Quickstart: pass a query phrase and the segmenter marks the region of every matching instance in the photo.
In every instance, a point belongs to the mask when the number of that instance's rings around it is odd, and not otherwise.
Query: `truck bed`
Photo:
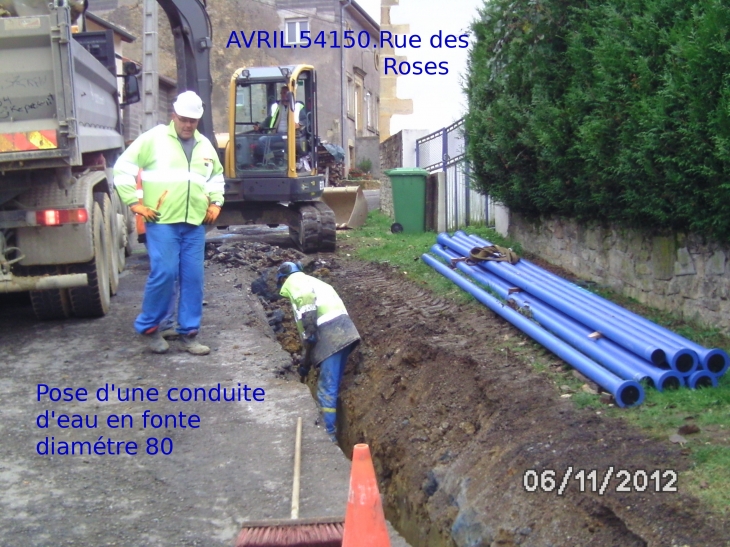
[[[123,147],[119,114],[116,78],[80,44],[73,39],[66,9],[53,9],[49,15],[0,18],[0,56],[4,59],[0,66],[0,170],[9,170],[61,166],[82,165],[82,154]]]

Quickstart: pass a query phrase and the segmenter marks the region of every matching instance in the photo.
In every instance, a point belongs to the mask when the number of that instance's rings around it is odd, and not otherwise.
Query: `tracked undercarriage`
[[[289,225],[289,232],[292,239],[303,252],[334,252],[336,245],[336,228],[334,212],[323,202],[305,202],[289,205],[292,209],[298,212],[297,220]]]
[[[336,228],[334,212],[324,203],[320,201],[305,201],[287,204],[279,203],[241,202],[233,200],[227,200],[217,221],[219,227],[236,225],[259,224],[272,226],[285,225],[289,227],[290,236],[297,246],[304,252],[333,252],[336,247]]]

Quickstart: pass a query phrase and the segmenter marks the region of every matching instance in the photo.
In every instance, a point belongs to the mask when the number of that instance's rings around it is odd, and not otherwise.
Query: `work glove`
[[[145,221],[150,223],[154,223],[158,221],[160,217],[160,213],[157,211],[140,203],[131,206],[130,209],[135,213],[143,217]]]
[[[304,313],[302,317],[303,335],[304,341],[313,346],[317,341],[317,311],[309,311]]]
[[[312,346],[305,342],[303,345],[303,351],[302,356],[299,361],[297,371],[300,377],[300,382],[305,383],[308,374],[311,368],[311,352]]]
[[[311,367],[308,364],[304,365],[304,364],[298,366],[297,370],[300,377],[300,381],[301,383],[305,383],[307,377]]]
[[[213,224],[219,216],[221,209],[219,205],[210,204],[207,209],[205,217],[203,221],[204,224]]]

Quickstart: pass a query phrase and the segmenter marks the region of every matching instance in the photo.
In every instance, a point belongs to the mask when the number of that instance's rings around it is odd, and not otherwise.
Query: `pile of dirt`
[[[376,456],[389,518],[412,545],[644,546],[726,545],[730,539],[728,524],[710,516],[697,500],[683,493],[681,480],[673,483],[672,478],[689,467],[688,459],[679,446],[651,440],[621,420],[604,417],[600,411],[578,408],[561,394],[549,377],[528,364],[532,360],[547,362],[548,368],[563,369],[563,364],[485,308],[475,304],[460,306],[442,300],[389,267],[343,261],[331,280],[346,303],[364,341],[349,365],[341,388],[344,446],[367,441]],[[545,476],[543,471],[554,471],[555,486],[547,479],[535,488],[530,478]],[[571,474],[560,495],[558,491],[569,469]],[[644,474],[657,478],[645,486]],[[599,493],[609,472],[611,477]]]
[[[369,444],[374,457],[388,518],[413,546],[482,546],[709,546],[730,545],[730,527],[682,490],[682,481],[673,482],[673,477],[689,468],[688,457],[678,445],[649,439],[624,421],[607,417],[600,411],[577,408],[548,376],[529,364],[538,360],[548,370],[563,371],[566,365],[479,304],[458,305],[437,297],[392,268],[322,254],[307,258],[305,269],[333,285],[341,295],[364,340],[349,360],[341,390],[340,445],[346,449],[361,441]],[[234,257],[259,274],[259,298],[280,341],[296,363],[300,349],[288,303],[277,296],[271,272],[281,261],[302,259],[294,251],[261,245],[218,246],[208,260],[226,260],[236,268]],[[294,365],[276,372],[295,381]],[[314,390],[316,371],[307,380]]]

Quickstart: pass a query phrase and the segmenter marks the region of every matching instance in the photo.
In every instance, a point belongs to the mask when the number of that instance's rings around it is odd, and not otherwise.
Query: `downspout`
[[[345,177],[349,172],[349,150],[346,139],[346,103],[345,94],[347,91],[346,85],[345,58],[345,48],[340,48],[341,58],[341,119],[340,123],[341,129],[341,143],[345,156]],[[350,7],[353,0],[340,0],[340,35],[342,40],[344,36],[345,26],[345,20],[344,16],[345,8]]]

